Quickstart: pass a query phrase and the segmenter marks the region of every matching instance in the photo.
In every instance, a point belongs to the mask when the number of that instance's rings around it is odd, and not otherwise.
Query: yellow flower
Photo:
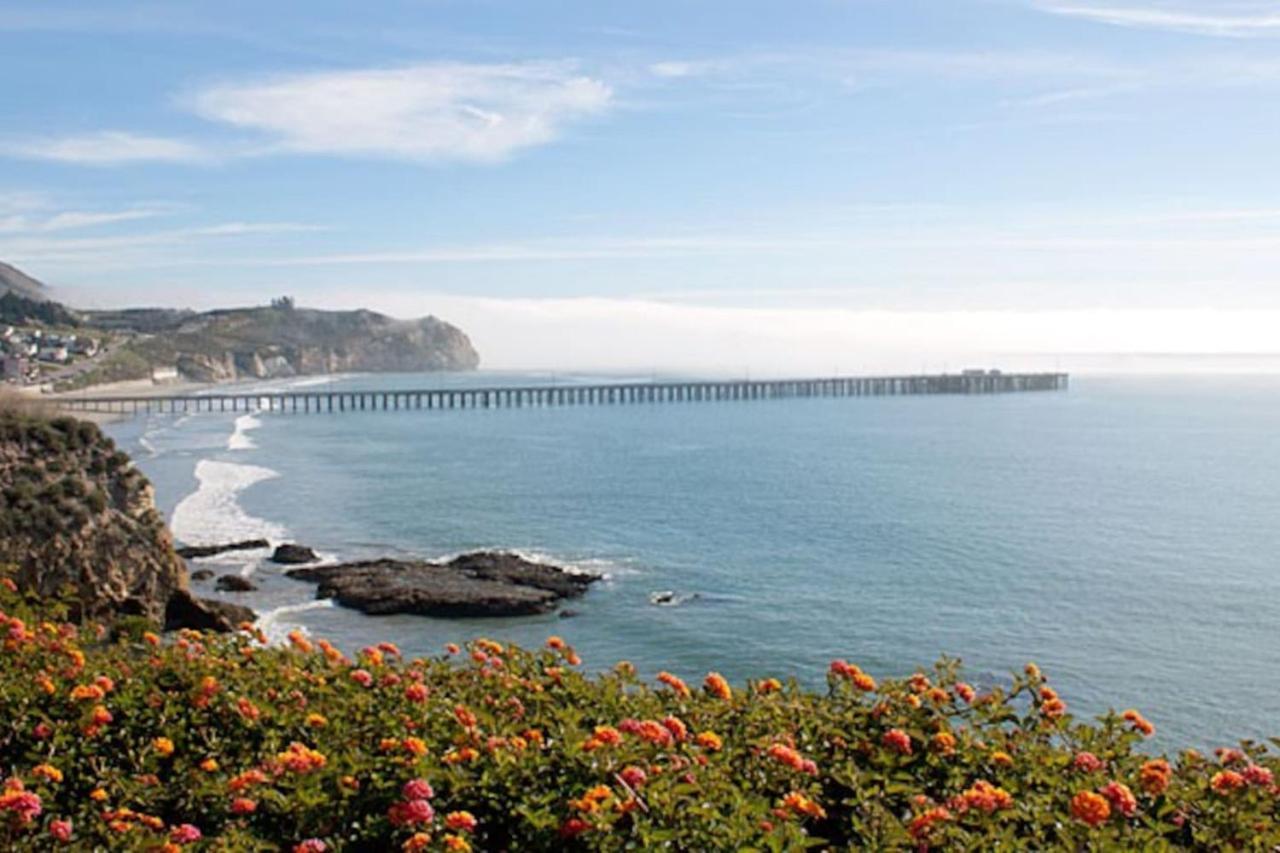
[[[171,739],[162,736],[153,739],[152,746],[155,752],[162,758],[166,758],[172,755],[176,749]]]
[[[328,725],[328,720],[322,715],[318,713],[309,713],[306,718],[306,724],[312,728],[323,728]]]

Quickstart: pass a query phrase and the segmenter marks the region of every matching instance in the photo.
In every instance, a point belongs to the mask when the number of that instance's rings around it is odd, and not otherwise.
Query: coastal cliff
[[[135,312],[132,320],[148,325],[127,347],[152,367],[173,367],[185,379],[203,382],[219,382],[347,372],[413,372],[473,370],[479,365],[479,356],[464,332],[434,316],[413,320],[399,320],[367,310],[340,312],[298,308],[285,299],[267,307],[227,310],[197,314],[170,312],[167,327],[155,317]],[[103,323],[119,323],[117,315],[102,315]]]
[[[96,425],[67,417],[49,418],[11,408],[0,410],[0,565],[16,566],[15,580],[19,588],[47,600],[68,593],[75,617],[110,622],[122,616],[138,616],[160,625],[228,630],[234,619],[248,612],[220,612],[219,605],[196,601],[187,590],[186,565],[174,550],[172,538],[155,506],[150,482]]]

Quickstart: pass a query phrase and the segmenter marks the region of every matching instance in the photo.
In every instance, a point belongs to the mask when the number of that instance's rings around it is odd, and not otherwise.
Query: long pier
[[[308,414],[377,411],[480,409],[766,400],[822,397],[856,397],[945,394],[992,394],[1065,390],[1070,382],[1066,373],[1011,373],[969,371],[959,374],[752,380],[677,381],[388,390],[295,391],[161,396],[66,396],[53,401],[59,408],[70,411],[123,414],[249,412]]]

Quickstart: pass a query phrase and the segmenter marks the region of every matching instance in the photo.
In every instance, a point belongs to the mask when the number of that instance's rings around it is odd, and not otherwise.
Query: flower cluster
[[[14,584],[0,584],[0,735],[7,776],[0,781],[0,850],[149,850],[218,849],[465,851],[492,849],[1177,849],[1270,849],[1280,844],[1280,764],[1270,746],[1249,742],[1206,755],[1157,756],[1140,748],[1155,727],[1135,709],[1079,721],[1037,666],[979,689],[959,678],[958,662],[944,660],[931,671],[878,680],[845,659],[831,663],[824,693],[765,676],[738,687],[713,671],[696,691],[671,672],[644,679],[625,661],[594,677],[580,673],[581,657],[563,637],[553,637],[535,652],[484,639],[411,661],[389,642],[347,652],[297,631],[279,648],[250,627],[232,636],[116,632],[61,622],[55,606],[22,597]]]

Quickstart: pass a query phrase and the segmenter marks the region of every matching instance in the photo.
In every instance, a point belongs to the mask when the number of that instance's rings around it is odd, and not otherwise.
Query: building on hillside
[[[72,336],[69,348],[74,354],[92,357],[98,352],[99,345],[96,339],[87,337]]]
[[[17,355],[8,355],[3,358],[3,381],[20,384],[26,381],[30,373],[30,363],[25,357]]]
[[[48,344],[47,343],[40,346],[38,352],[38,360],[51,363],[64,364],[68,361],[69,355],[65,346]]]
[[[179,374],[176,367],[153,367],[152,372],[152,379],[153,383],[157,384],[176,383],[179,379]]]

